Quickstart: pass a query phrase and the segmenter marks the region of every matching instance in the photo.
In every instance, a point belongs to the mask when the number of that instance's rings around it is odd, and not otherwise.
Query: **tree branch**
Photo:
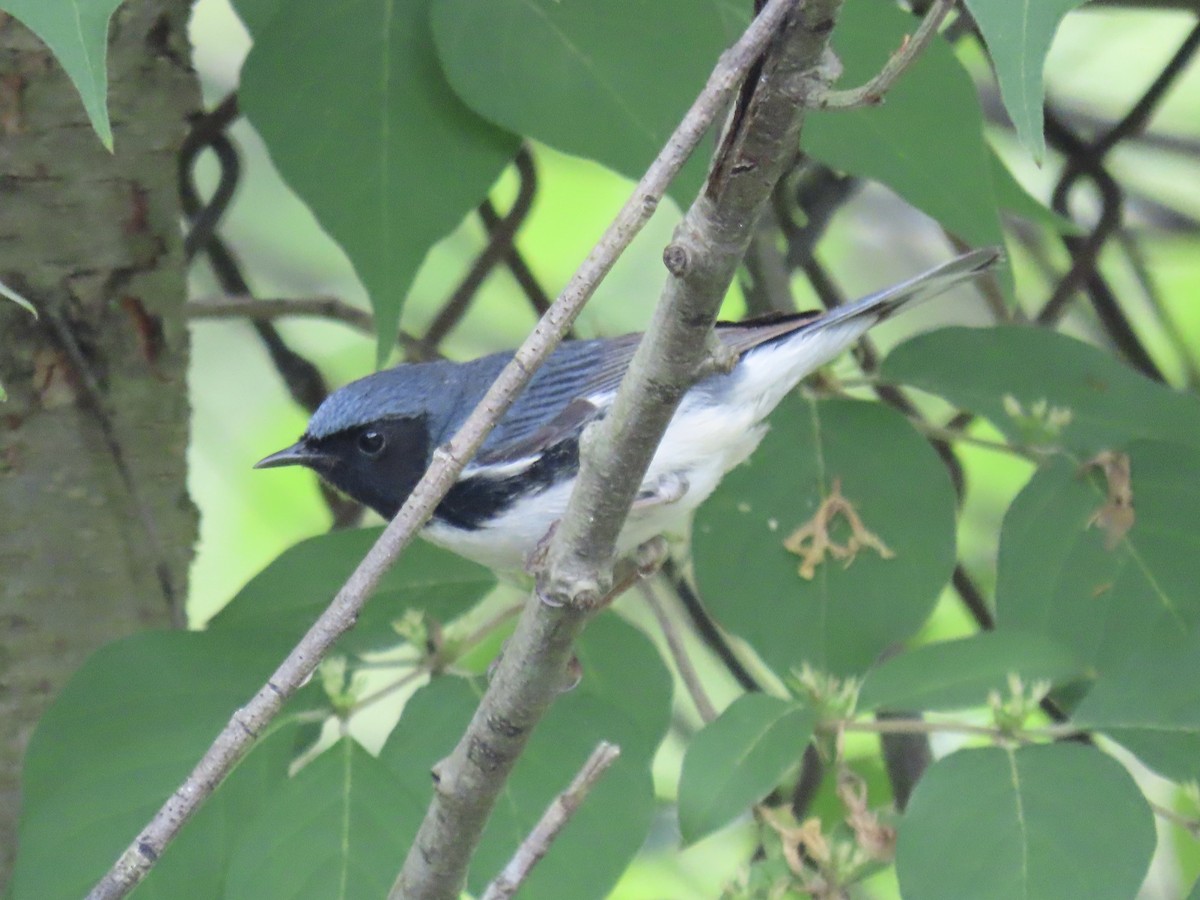
[[[867,83],[856,89],[828,91],[817,100],[817,107],[823,109],[847,109],[880,104],[886,93],[900,76],[916,59],[932,40],[945,17],[953,7],[955,0],[935,0],[924,17],[920,25],[911,38],[906,38],[899,49],[893,54],[880,72]]]
[[[607,417],[587,433],[581,447],[581,471],[567,511],[552,537],[535,596],[526,606],[481,703],[460,742],[448,758],[439,763],[434,799],[390,895],[394,898],[450,898],[460,892],[469,859],[504,782],[536,724],[565,683],[572,643],[611,586],[617,538],[651,458],[679,400],[706,359],[707,342],[716,313],[773,187],[797,143],[805,102],[824,87],[823,59],[840,0],[809,0],[792,15],[787,3],[774,0],[749,28],[773,39],[757,88],[742,121],[743,129],[725,142],[704,192],[692,205],[663,256],[670,274],[649,331],[639,347]]]
[[[601,777],[620,755],[620,747],[603,740],[595,749],[566,790],[554,799],[534,828],[518,848],[513,857],[501,873],[485,890],[481,900],[507,900],[513,896],[538,862],[545,856],[551,845]]]
[[[248,295],[214,295],[192,298],[186,303],[185,314],[191,319],[233,318],[254,319],[271,319],[295,316],[323,318],[342,323],[365,335],[374,335],[373,317],[370,312],[332,296],[320,296],[296,298],[258,298]]]
[[[372,314],[337,297],[325,296],[290,298],[258,298],[247,295],[214,295],[190,299],[185,305],[185,317],[194,320],[232,318],[256,320],[270,320],[289,317],[309,317],[322,318],[341,323],[367,336],[374,336],[374,322]],[[397,341],[409,357],[430,358],[430,351],[422,341],[404,330],[399,330]]]
[[[612,265],[653,213],[671,181],[726,104],[747,68],[760,54],[782,18],[797,0],[773,0],[733,48],[723,54],[706,86],[609,227],[553,304],[449,444],[435,451],[432,462],[414,491],[319,619],[247,705],[237,711],[189,775],[89,894],[89,900],[112,900],[125,896],[143,879],[177,833],[231,771],[333,645],[355,623],[358,613],[385,573],[427,521],[436,506],[535,371],[552,352]],[[452,883],[461,884],[465,856]],[[519,657],[514,651],[504,658]]]
[[[718,714],[688,654],[681,635],[656,593],[654,585],[644,581],[639,584],[641,592],[657,622],[665,640],[679,675],[689,693],[698,712],[706,724],[716,719]]]

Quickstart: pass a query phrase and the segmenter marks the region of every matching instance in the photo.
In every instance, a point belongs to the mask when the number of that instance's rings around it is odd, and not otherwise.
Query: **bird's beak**
[[[310,447],[305,440],[301,439],[296,444],[267,456],[254,465],[255,469],[300,465],[312,468],[319,468],[328,461],[328,456]]]

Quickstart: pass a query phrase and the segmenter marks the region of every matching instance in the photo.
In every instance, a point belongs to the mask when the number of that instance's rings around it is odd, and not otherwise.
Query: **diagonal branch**
[[[581,449],[581,471],[566,513],[551,541],[535,595],[528,603],[494,673],[489,688],[456,749],[437,766],[436,793],[390,896],[428,900],[457,896],[464,881],[468,861],[506,779],[534,727],[567,681],[566,669],[573,642],[610,589],[617,538],[652,455],[680,399],[705,362],[712,323],[770,193],[797,144],[805,103],[826,87],[827,70],[821,67],[840,0],[808,0],[777,27],[755,92],[740,122],[741,129],[725,140],[705,190],[690,208],[663,257],[671,274],[645,339],[641,342],[608,416],[585,436]],[[773,1],[750,27],[765,27],[769,16],[788,8]]]
[[[250,701],[237,711],[193,770],[89,894],[89,900],[115,900],[128,894],[146,875],[182,827],[251,748],[255,740],[309,676],[337,640],[352,627],[362,607],[382,577],[417,533],[528,380],[554,349],[612,265],[652,215],[669,184],[722,110],[752,62],[760,55],[781,19],[797,0],[773,0],[737,43],[723,55],[704,89],[607,230],[553,304],[449,444],[435,452],[432,463],[404,505],[318,620]]]

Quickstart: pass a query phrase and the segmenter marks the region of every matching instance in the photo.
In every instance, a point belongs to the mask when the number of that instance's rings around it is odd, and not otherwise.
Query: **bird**
[[[767,432],[767,416],[804,377],[836,357],[872,327],[900,311],[989,271],[1002,257],[997,247],[970,251],[902,283],[825,312],[801,312],[715,325],[714,333],[734,361],[730,369],[702,377],[683,396],[652,459],[618,541],[618,555],[629,553],[653,538],[685,534],[692,512],[713,492],[725,474],[749,457]],[[616,337],[566,341],[559,345],[518,396],[436,508],[422,533],[427,540],[501,573],[519,574],[564,513],[579,470],[579,445],[584,429],[605,417],[642,335],[636,333]],[[449,441],[514,354],[510,350],[465,362],[442,360],[404,364],[368,375],[333,392],[318,406],[299,441],[258,461],[256,468],[298,465],[310,468],[334,488],[389,519],[397,513],[425,471],[436,448]]]

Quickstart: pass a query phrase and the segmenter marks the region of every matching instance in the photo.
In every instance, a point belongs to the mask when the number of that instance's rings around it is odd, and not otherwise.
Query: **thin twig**
[[[899,77],[916,59],[935,36],[942,22],[954,5],[954,0],[935,0],[912,36],[906,37],[901,46],[889,59],[880,72],[867,83],[856,89],[829,91],[816,99],[816,109],[847,109],[877,105],[883,101],[884,96]]]
[[[185,315],[191,319],[225,318],[270,319],[293,317],[315,317],[343,323],[361,333],[370,335],[374,333],[373,317],[370,313],[334,296],[320,296],[296,298],[258,298],[247,295],[213,295],[189,299],[185,307]]]
[[[554,799],[537,824],[521,844],[501,873],[485,889],[481,900],[507,900],[513,896],[528,877],[534,866],[545,856],[551,845],[602,776],[620,755],[620,747],[603,740],[595,749],[566,790]]]
[[[688,654],[681,635],[659,599],[652,584],[643,580],[639,586],[645,600],[656,620],[667,644],[676,668],[702,719],[706,723],[717,719],[717,711],[710,699]]]
[[[708,647],[724,665],[730,674],[743,690],[750,692],[762,692],[762,687],[738,657],[718,625],[684,575],[677,569],[669,558],[663,565],[663,573],[674,589],[694,628]]]
[[[1013,740],[1028,741],[1036,739],[1055,739],[1068,738],[1083,733],[1078,727],[1068,724],[1049,725],[1035,728],[1010,731],[996,727],[957,721],[931,721],[923,719],[886,719],[849,721],[845,720],[832,720],[818,724],[818,730],[832,733],[843,732],[861,732],[879,734],[919,734],[956,733],[983,736],[998,740]]]
[[[184,312],[186,317],[193,320],[236,318],[255,320],[269,320],[291,317],[314,317],[342,323],[367,336],[374,336],[374,320],[372,314],[337,297],[323,296],[292,298],[258,298],[247,295],[216,295],[193,298],[185,304]],[[420,353],[427,357],[429,353],[421,340],[401,329],[396,339],[407,354]]]
[[[1037,463],[1043,461],[1046,455],[1033,449],[1003,442],[973,436],[960,429],[935,425],[917,415],[909,415],[909,422],[919,431],[928,438],[951,444],[964,444],[1019,457]]]
[[[667,187],[722,110],[750,63],[756,58],[796,0],[774,0],[732,49],[725,52],[705,87],[618,214],[558,297],[451,441],[436,451],[429,467],[406,502],[323,613],[254,697],[236,712],[188,776],[88,895],[89,900],[115,900],[126,895],[142,880],[180,830],[254,744],[255,739],[278,714],[284,704],[311,675],[336,641],[353,626],[364,604],[385,573],[428,520],[432,512],[536,370],[553,351],[616,260],[653,214]],[[453,875],[454,884],[462,882],[459,874]]]
[[[478,645],[500,626],[520,612],[522,605],[514,604],[504,608],[462,639],[447,642],[443,649],[429,655],[395,681],[356,701],[345,713],[345,718],[351,717],[410,684],[417,678],[427,674],[442,671]],[[359,665],[360,669],[367,666]]]
[[[952,583],[963,604],[972,618],[981,629],[985,631],[995,630],[995,616],[982,593],[961,562],[957,562],[952,574]]]
[[[1200,819],[1189,817],[1170,808],[1153,801],[1148,800],[1150,806],[1156,815],[1187,831],[1193,838],[1200,839]]]

